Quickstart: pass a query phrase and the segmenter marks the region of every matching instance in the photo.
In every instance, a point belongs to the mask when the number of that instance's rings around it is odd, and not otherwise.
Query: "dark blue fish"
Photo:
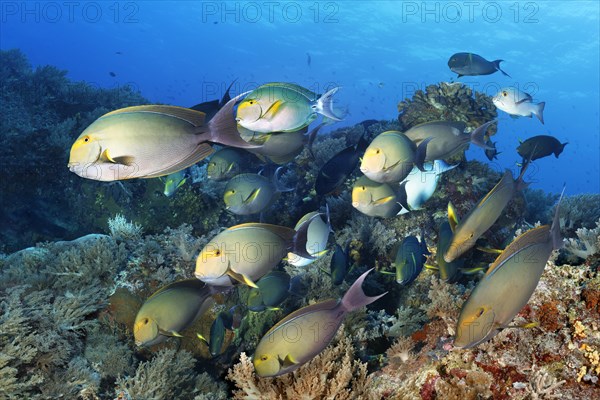
[[[307,64],[309,68],[311,65],[311,57],[309,53],[306,53],[307,57]]]
[[[257,287],[251,289],[247,301],[247,305],[249,310],[257,312],[263,311],[267,309],[277,309],[280,304],[292,293],[296,294],[301,284],[299,275],[291,279],[287,273],[280,271],[273,271],[263,277],[256,283]]]
[[[538,135],[521,142],[517,149],[518,154],[523,157],[523,164],[528,158],[532,161],[555,154],[556,159],[561,154],[568,142],[562,143],[559,140],[552,136],[546,135]]]
[[[337,189],[357,167],[360,157],[368,146],[368,143],[364,134],[356,145],[347,147],[335,155],[322,166],[316,179],[315,186],[316,193],[319,195],[329,194]]]
[[[511,77],[499,67],[502,60],[489,61],[476,54],[462,52],[464,53],[457,53],[451,56],[448,62],[449,69],[458,74],[458,79],[462,76],[468,76],[489,75],[499,71],[506,76]]]
[[[229,311],[223,311],[218,314],[210,329],[210,335],[208,339],[197,333],[198,338],[208,345],[210,354],[214,357],[222,353],[222,348],[225,340],[226,330],[234,330],[240,327],[241,315],[237,310],[237,306],[233,306]]]
[[[191,109],[202,112],[206,114],[206,120],[209,121],[218,111],[220,109],[231,99],[230,94],[230,90],[232,86],[235,82],[235,79],[229,86],[226,91],[221,100],[213,100],[205,102],[195,105],[189,108]]]
[[[333,284],[337,286],[341,284],[344,280],[350,268],[350,247],[348,242],[345,250],[338,244],[336,244],[334,253],[330,262],[330,274]]]
[[[426,255],[430,254],[426,245],[423,234],[421,243],[415,236],[407,236],[395,250],[395,259],[392,265],[396,270],[396,282],[402,285],[408,285],[416,279],[422,270],[426,260]]]
[[[495,159],[497,159],[497,155],[501,154],[501,153],[497,151],[496,144],[497,143],[493,142],[489,139],[484,144],[490,148],[485,149],[485,154],[487,158],[491,161]]]

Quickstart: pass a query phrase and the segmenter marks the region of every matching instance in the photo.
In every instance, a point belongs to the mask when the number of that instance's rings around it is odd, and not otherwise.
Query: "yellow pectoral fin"
[[[394,196],[389,196],[387,197],[381,198],[377,200],[374,201],[373,204],[378,205],[382,205],[394,200]]]
[[[114,163],[116,163],[111,157],[108,149],[106,149],[102,152],[101,157],[101,159]]]
[[[289,353],[285,358],[285,359],[281,361],[281,365],[284,369],[285,368],[298,364],[298,362],[292,358],[292,357]]]
[[[501,249],[497,249],[479,246],[476,246],[476,249],[480,251],[492,254],[500,254],[504,251]]]
[[[245,205],[246,204],[253,202],[257,198],[259,194],[261,189],[259,188],[255,189],[251,192],[251,193],[244,201]]]
[[[209,343],[207,339],[202,335],[198,333],[196,335],[198,338],[199,339],[207,345],[209,345]]]
[[[428,264],[424,264],[424,265],[426,269],[434,270],[438,270],[440,269],[436,266]]]
[[[457,225],[458,225],[459,221],[458,215],[454,206],[450,201],[448,204],[448,219],[452,232],[454,232]]]
[[[269,120],[273,118],[284,103],[282,100],[276,100],[267,110],[261,117],[261,118]]]
[[[227,270],[227,275],[233,279],[243,284],[245,284],[251,287],[258,288],[258,286],[248,277],[244,274],[239,273],[235,272],[230,269]]]
[[[187,179],[188,178],[184,178],[177,186],[177,188],[178,188],[184,185]]]
[[[166,331],[161,329],[160,328],[159,333],[165,336],[179,337],[183,337],[183,335],[182,335],[176,331]]]

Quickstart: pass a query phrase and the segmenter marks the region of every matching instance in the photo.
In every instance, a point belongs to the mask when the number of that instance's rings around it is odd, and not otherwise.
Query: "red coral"
[[[588,288],[583,289],[581,295],[582,299],[585,303],[587,309],[593,311],[600,313],[600,291],[596,288],[586,287]]]
[[[518,372],[514,366],[509,366],[503,367],[498,364],[485,364],[478,362],[475,363],[483,369],[483,370],[491,374],[494,378],[493,382],[490,388],[493,393],[493,399],[498,400],[506,400],[510,399],[508,391],[512,386],[512,382],[523,382],[528,380],[526,376]]]
[[[540,325],[545,331],[550,332],[555,332],[561,328],[564,324],[560,320],[560,314],[556,304],[559,303],[556,300],[544,303],[538,308],[537,313]]]
[[[420,390],[420,395],[423,400],[435,400],[437,396],[436,397],[435,384],[439,376],[437,375],[429,374],[425,382]]]
[[[429,328],[429,324],[425,324],[427,325],[424,325],[423,329],[413,333],[411,337],[415,342],[424,341],[427,339],[427,333]]]

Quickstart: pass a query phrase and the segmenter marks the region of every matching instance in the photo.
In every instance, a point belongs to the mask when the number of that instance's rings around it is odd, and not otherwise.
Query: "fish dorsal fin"
[[[285,358],[286,359],[281,360],[280,358],[280,364],[282,368],[287,368],[298,364],[298,361],[294,360],[290,354],[288,353]]]
[[[279,236],[286,241],[291,241],[295,234],[295,230],[290,228],[277,225],[268,224],[264,223],[243,223],[245,224],[240,224],[229,228],[230,231],[239,229],[254,228],[260,228],[268,230]]]
[[[194,126],[204,126],[206,114],[202,112],[187,108],[174,106],[158,105],[143,105],[141,106],[136,106],[124,108],[110,112],[102,116],[101,118],[114,115],[126,113],[138,113],[142,112],[162,114],[170,116],[184,120]]]
[[[501,268],[502,266],[506,264],[506,261],[516,254],[525,251],[531,246],[541,243],[545,240],[549,240],[549,233],[550,225],[544,225],[530,230],[517,237],[509,246],[508,245],[505,249],[496,259],[486,272],[485,278],[488,278]],[[523,257],[527,257],[525,254]]]
[[[268,120],[272,120],[274,118],[278,111],[284,103],[285,102],[281,100],[277,100],[271,104],[267,110],[262,116],[261,118]]]
[[[458,224],[460,219],[456,210],[452,202],[448,202],[448,221],[450,225],[452,232],[454,232]]]
[[[226,273],[230,278],[231,278],[241,283],[254,288],[258,288],[258,287],[254,281],[250,279],[247,275],[233,271],[229,266],[226,272]]]
[[[184,288],[188,288],[194,290],[201,290],[206,287],[205,283],[196,278],[190,278],[192,279],[187,279],[174,282],[161,288],[150,296],[146,301],[147,301],[161,294],[171,290]]]
[[[244,201],[245,204],[248,204],[256,200],[260,192],[260,188],[255,188],[250,194]]]
[[[482,205],[491,198],[491,196],[497,192],[506,184],[507,180],[513,181],[513,177],[511,172],[508,170],[506,170],[503,176],[499,182],[481,199],[476,207],[476,208]]]

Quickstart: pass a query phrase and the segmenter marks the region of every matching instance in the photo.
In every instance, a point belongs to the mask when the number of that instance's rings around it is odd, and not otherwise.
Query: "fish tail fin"
[[[315,157],[312,147],[319,131],[326,123],[323,122],[317,126],[312,130],[308,133],[307,146],[307,150],[314,161]]]
[[[558,203],[556,207],[555,213],[551,227],[550,231],[550,235],[552,240],[554,250],[560,249],[563,245],[563,239],[560,232],[560,223],[559,212],[560,204],[564,195],[565,189],[564,185]]]
[[[470,135],[470,142],[486,150],[495,150],[495,147],[490,146],[486,143],[485,136],[486,132],[490,125],[497,122],[497,120],[493,120],[483,124],[474,130]]]
[[[557,159],[559,155],[563,152],[564,148],[570,142],[564,142],[566,143],[562,143],[559,149],[557,149],[554,153],[554,154]]]
[[[231,100],[230,91],[232,87],[237,80],[237,78],[231,82],[218,105],[221,107],[225,105],[225,104]]]
[[[316,107],[315,111],[323,115],[328,118],[336,121],[340,121],[342,119],[336,115],[333,109],[333,97],[340,87],[336,87],[323,94],[316,102]]]
[[[272,181],[276,191],[281,192],[286,192],[293,191],[294,187],[289,188],[284,185],[282,181],[281,176],[285,167],[283,166],[279,166],[275,171],[273,175]]]
[[[404,182],[400,183],[399,188],[395,191],[397,195],[397,199],[398,203],[402,206],[403,210],[400,211],[406,210],[407,211],[401,214],[407,213],[410,212],[411,208],[408,204],[408,198],[406,188],[407,181],[402,181]]]
[[[349,312],[372,303],[380,298],[388,292],[386,292],[377,296],[370,297],[365,294],[362,288],[362,284],[367,276],[373,269],[373,268],[367,271],[360,276],[352,285],[348,290],[343,297],[341,301],[341,306],[344,311]]]
[[[428,143],[434,138],[432,137],[428,137],[428,138],[422,141],[417,147],[415,155],[415,159],[414,163],[417,168],[421,171],[423,172],[427,172],[425,169],[424,164],[426,159],[427,147]]]
[[[247,92],[237,96],[226,103],[215,115],[208,123],[209,138],[206,140],[209,141],[214,142],[233,147],[242,148],[253,148],[262,147],[259,145],[254,145],[242,139],[237,129],[237,123],[233,115],[233,108],[237,101],[247,94]],[[205,131],[206,127],[202,127],[203,131]]]
[[[492,61],[496,69],[502,73],[504,75],[510,78],[511,76],[504,71],[500,68],[500,63],[504,61],[504,60],[499,59],[499,60]]]
[[[451,165],[447,163],[443,160],[434,160],[433,169],[433,171],[437,174],[441,174],[457,167],[460,164]]]
[[[541,102],[537,104],[536,103],[533,112],[534,115],[539,119],[542,124],[544,124],[543,113],[545,106],[545,102]]]
[[[518,177],[516,181],[516,187],[518,191],[520,191],[526,188],[530,185],[530,183],[524,181],[524,176],[526,171],[531,163],[532,159],[532,157],[530,157],[530,158],[526,160],[524,159],[522,164],[521,165],[521,170]],[[535,149],[534,147],[534,152],[532,153],[535,153]]]

